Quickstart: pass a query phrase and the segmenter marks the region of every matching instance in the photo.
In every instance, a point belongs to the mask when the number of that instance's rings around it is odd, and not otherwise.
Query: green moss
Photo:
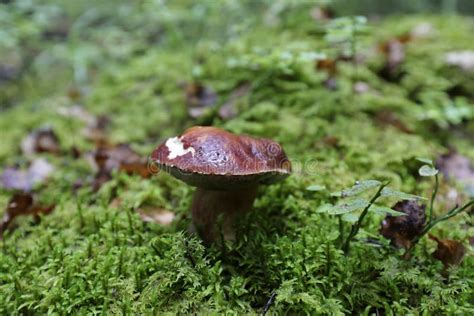
[[[423,239],[407,262],[382,239],[382,248],[359,242],[353,242],[351,256],[345,257],[336,246],[338,220],[315,210],[331,200],[326,194],[306,191],[308,184],[324,185],[330,190],[338,190],[360,179],[390,179],[393,187],[416,194],[426,193],[431,184],[417,179],[415,157],[435,157],[447,150],[446,144],[455,144],[462,153],[473,159],[472,139],[450,133],[451,123],[472,133],[472,112],[463,117],[468,128],[446,118],[446,105],[466,102],[472,108],[472,95],[455,99],[447,91],[452,87],[471,83],[472,76],[444,65],[442,59],[446,51],[472,48],[473,20],[459,17],[400,17],[372,25],[369,35],[359,44],[369,57],[363,64],[338,63],[337,91],[328,90],[324,84],[328,74],[314,69],[314,60],[303,57],[314,51],[334,55],[337,50],[329,48],[321,33],[325,26],[311,20],[305,6],[281,14],[280,24],[265,26],[256,18],[225,36],[227,29],[204,36],[196,46],[194,40],[198,27],[189,31],[189,25],[201,25],[198,8],[190,16],[178,6],[171,6],[166,21],[161,45],[144,44],[149,32],[137,35],[138,44],[102,66],[96,61],[98,77],[90,81],[91,93],[79,101],[91,112],[110,116],[112,123],[109,133],[112,141],[129,143],[146,157],[161,140],[201,121],[188,117],[182,83],[197,80],[213,88],[218,95],[217,107],[223,104],[235,88],[243,82],[250,83],[250,91],[238,104],[239,116],[224,121],[212,112],[205,121],[237,132],[272,138],[282,143],[295,167],[294,175],[281,184],[261,188],[252,212],[240,220],[238,240],[222,249],[217,247],[204,248],[196,237],[187,234],[192,189],[163,172],[149,180],[117,173],[96,195],[86,188],[73,195],[70,188],[77,179],[84,179],[92,174],[85,161],[44,155],[58,170],[41,194],[43,199],[56,202],[56,209],[37,224],[29,217],[18,218],[16,229],[4,237],[0,259],[0,314],[24,314],[139,313],[259,314],[273,292],[276,296],[269,314],[370,314],[384,312],[388,314],[469,314],[473,313],[474,259],[468,255],[462,265],[451,270],[449,280],[441,275],[442,265],[430,257],[435,244]],[[74,145],[84,151],[94,148],[79,135],[84,124],[73,118],[67,119],[57,113],[57,107],[74,105],[61,84],[56,87],[35,85],[19,104],[0,115],[0,161],[3,167],[22,160],[18,144],[29,131],[46,124],[53,127],[65,151]],[[380,56],[367,54],[378,42],[409,31],[415,24],[428,21],[436,29],[435,37],[408,43],[402,70],[405,74],[399,83],[388,82],[377,75],[383,63]],[[130,209],[144,205],[152,205],[172,210],[178,219],[169,227],[144,222]],[[463,240],[473,234],[471,216],[461,215],[436,227],[436,235]],[[383,110],[391,111],[414,132],[405,133],[393,126],[375,121],[374,114]],[[362,237],[377,238],[381,215],[368,218],[361,232]],[[227,25],[209,2],[203,8],[211,14],[208,27]],[[356,80],[368,83],[373,92],[354,96],[351,86]],[[120,208],[109,207],[109,200],[116,194],[124,200]],[[260,6],[249,4],[234,10],[261,10]],[[6,205],[10,193],[1,191],[0,204]],[[151,9],[145,5],[133,15],[140,16]]]

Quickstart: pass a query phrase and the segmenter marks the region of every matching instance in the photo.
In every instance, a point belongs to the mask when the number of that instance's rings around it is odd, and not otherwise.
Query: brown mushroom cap
[[[186,130],[181,136],[169,138],[152,153],[152,159],[158,164],[160,168],[170,173],[174,176],[190,185],[211,189],[218,189],[227,190],[254,184],[267,184],[276,182],[287,177],[291,171],[291,164],[281,146],[276,142],[270,140],[255,138],[243,135],[236,135],[219,128],[198,126]]]

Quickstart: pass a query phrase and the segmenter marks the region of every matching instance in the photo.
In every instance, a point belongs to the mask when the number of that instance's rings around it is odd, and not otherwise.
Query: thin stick
[[[442,216],[433,220],[426,225],[420,235],[415,238],[412,242],[412,243],[411,247],[406,250],[405,255],[409,254],[414,247],[415,247],[419,240],[431,230],[437,224],[457,215],[458,214],[462,212],[471,206],[474,206],[474,200],[472,200],[467,203],[464,206],[460,207],[457,206],[452,209]]]
[[[388,185],[388,182],[381,184],[377,192],[376,193],[369,202],[369,204],[365,207],[358,220],[352,227],[350,232],[342,249],[343,249],[344,253],[347,255],[349,251],[350,243],[352,240],[358,233],[364,219],[368,212],[370,208],[381,195],[382,190]]]
[[[266,314],[273,303],[276,296],[276,292],[272,292],[272,293],[270,297],[266,303],[262,311],[262,315],[264,315]]]
[[[439,185],[439,181],[438,174],[436,174],[435,177],[435,187],[432,194],[431,198],[429,211],[428,224],[429,224],[432,222],[433,218],[433,208],[435,199],[438,191]]]

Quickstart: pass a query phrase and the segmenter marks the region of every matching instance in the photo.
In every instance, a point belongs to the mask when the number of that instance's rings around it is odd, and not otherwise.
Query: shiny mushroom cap
[[[291,164],[282,147],[276,142],[266,139],[255,138],[243,135],[237,135],[215,127],[203,127],[197,126],[187,130],[180,136],[169,138],[153,152],[151,158],[161,169],[170,173],[174,176],[190,185],[215,190],[224,190],[235,189],[254,184],[270,184],[286,178],[291,173]]]

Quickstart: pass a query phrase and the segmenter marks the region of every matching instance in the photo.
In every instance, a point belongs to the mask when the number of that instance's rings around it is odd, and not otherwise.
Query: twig
[[[436,174],[435,177],[435,187],[432,194],[430,204],[429,211],[428,224],[430,224],[432,222],[433,218],[433,208],[435,199],[438,191],[439,185],[439,181],[438,174]]]
[[[273,303],[277,294],[275,293],[277,292],[272,292],[272,293],[268,300],[264,306],[264,307],[262,311],[262,316],[266,314]]]
[[[428,223],[423,229],[421,233],[412,241],[412,243],[411,247],[406,250],[405,255],[406,257],[416,245],[420,239],[430,231],[437,224],[457,215],[458,214],[469,208],[470,206],[474,206],[474,200],[472,200],[467,203],[464,206],[460,207],[457,205],[452,209],[449,211],[444,215],[437,218],[436,218]]]
[[[426,225],[422,232],[420,236],[420,238],[427,233],[436,225],[441,222],[453,217],[462,212],[468,208],[474,205],[474,200],[471,200],[471,201],[465,204],[464,206],[460,207],[456,207],[451,210],[444,215],[431,221],[431,222]]]
[[[337,242],[341,245],[343,244],[344,238],[344,224],[342,219],[342,215],[340,215],[338,216],[339,224],[339,236],[338,238],[339,242]]]
[[[196,266],[196,263],[192,254],[189,247],[189,243],[187,237],[185,236],[183,240],[184,245],[187,259],[189,260],[193,268],[197,267]]]
[[[358,221],[353,225],[352,226],[351,230],[342,248],[345,254],[347,255],[349,251],[350,243],[352,240],[358,233],[364,219],[368,212],[370,208],[381,195],[382,190],[390,183],[386,182],[382,184],[381,184],[377,192],[376,193],[369,202],[369,203],[364,209],[359,217]]]

